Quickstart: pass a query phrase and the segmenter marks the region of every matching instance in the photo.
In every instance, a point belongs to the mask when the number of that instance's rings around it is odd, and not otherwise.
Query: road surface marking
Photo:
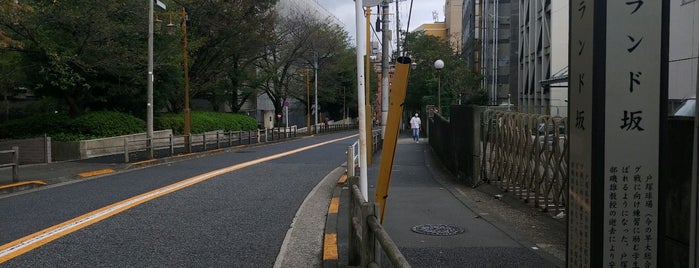
[[[357,136],[357,134],[345,137],[331,140],[277,154],[238,164],[198,175],[184,180],[113,204],[96,210],[21,238],[7,244],[0,246],[0,264],[52,241],[93,224],[134,207],[138,205],[188,187],[207,180],[217,176],[290,155],[300,152]]]

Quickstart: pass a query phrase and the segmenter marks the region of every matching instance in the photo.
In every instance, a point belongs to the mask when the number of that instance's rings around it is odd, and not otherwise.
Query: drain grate
[[[412,231],[416,233],[421,234],[435,236],[451,236],[460,234],[465,232],[464,229],[456,226],[444,224],[425,224],[423,225],[418,225],[411,228]]]

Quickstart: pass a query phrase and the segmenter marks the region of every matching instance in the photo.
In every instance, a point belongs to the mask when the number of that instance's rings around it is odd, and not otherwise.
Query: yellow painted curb
[[[324,241],[323,260],[338,260],[337,234],[331,233],[326,233],[324,237]]]
[[[15,183],[10,184],[6,185],[0,185],[0,189],[4,189],[17,187],[27,185],[33,184],[42,185],[48,185],[44,182],[39,180],[34,180],[32,181],[26,181]]]
[[[348,177],[346,174],[345,174],[341,176],[338,181],[338,184],[344,184],[346,181]]]
[[[155,159],[149,159],[151,160],[146,160],[132,163],[132,165],[138,165],[154,162],[157,160]]]
[[[102,170],[98,170],[80,173],[78,175],[83,178],[85,178],[100,175],[109,174],[115,172],[115,170],[111,169],[100,169]]]
[[[331,200],[328,210],[328,213],[331,214],[337,214],[339,210],[339,198],[337,197],[333,197]]]

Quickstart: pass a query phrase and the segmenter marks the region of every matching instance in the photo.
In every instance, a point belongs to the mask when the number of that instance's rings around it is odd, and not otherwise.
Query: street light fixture
[[[440,70],[444,68],[444,61],[443,61],[440,59],[439,59],[434,62],[434,68],[437,70],[438,74],[438,88],[437,95],[438,103],[437,101],[438,112],[441,112],[441,76],[439,73]]]

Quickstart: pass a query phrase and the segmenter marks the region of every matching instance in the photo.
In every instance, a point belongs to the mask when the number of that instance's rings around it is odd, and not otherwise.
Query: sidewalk
[[[26,185],[16,186],[12,179],[12,168],[0,168],[0,195],[28,189],[42,185],[50,185],[69,182],[117,172],[121,171],[165,162],[174,161],[185,158],[199,157],[220,152],[224,149],[211,150],[189,154],[184,154],[143,161],[129,163],[125,163],[122,155],[113,155],[80,160],[62,161],[40,164],[21,165],[18,172],[20,184],[25,183],[29,183]],[[236,147],[230,147],[226,149],[235,148]]]
[[[518,200],[503,193],[486,183],[475,189],[458,184],[434,159],[426,139],[422,139],[417,145],[407,134],[399,137],[392,174],[384,222],[383,226],[411,265],[415,267],[564,267],[566,237],[565,222],[552,219],[548,214],[542,213]],[[347,266],[347,207],[341,205],[338,219],[339,267]],[[378,154],[368,169],[369,189],[369,198],[373,201],[380,159]],[[349,203],[348,189],[344,189],[342,203]],[[504,194],[504,198],[496,198],[495,194]],[[388,260],[384,259],[384,267]]]

